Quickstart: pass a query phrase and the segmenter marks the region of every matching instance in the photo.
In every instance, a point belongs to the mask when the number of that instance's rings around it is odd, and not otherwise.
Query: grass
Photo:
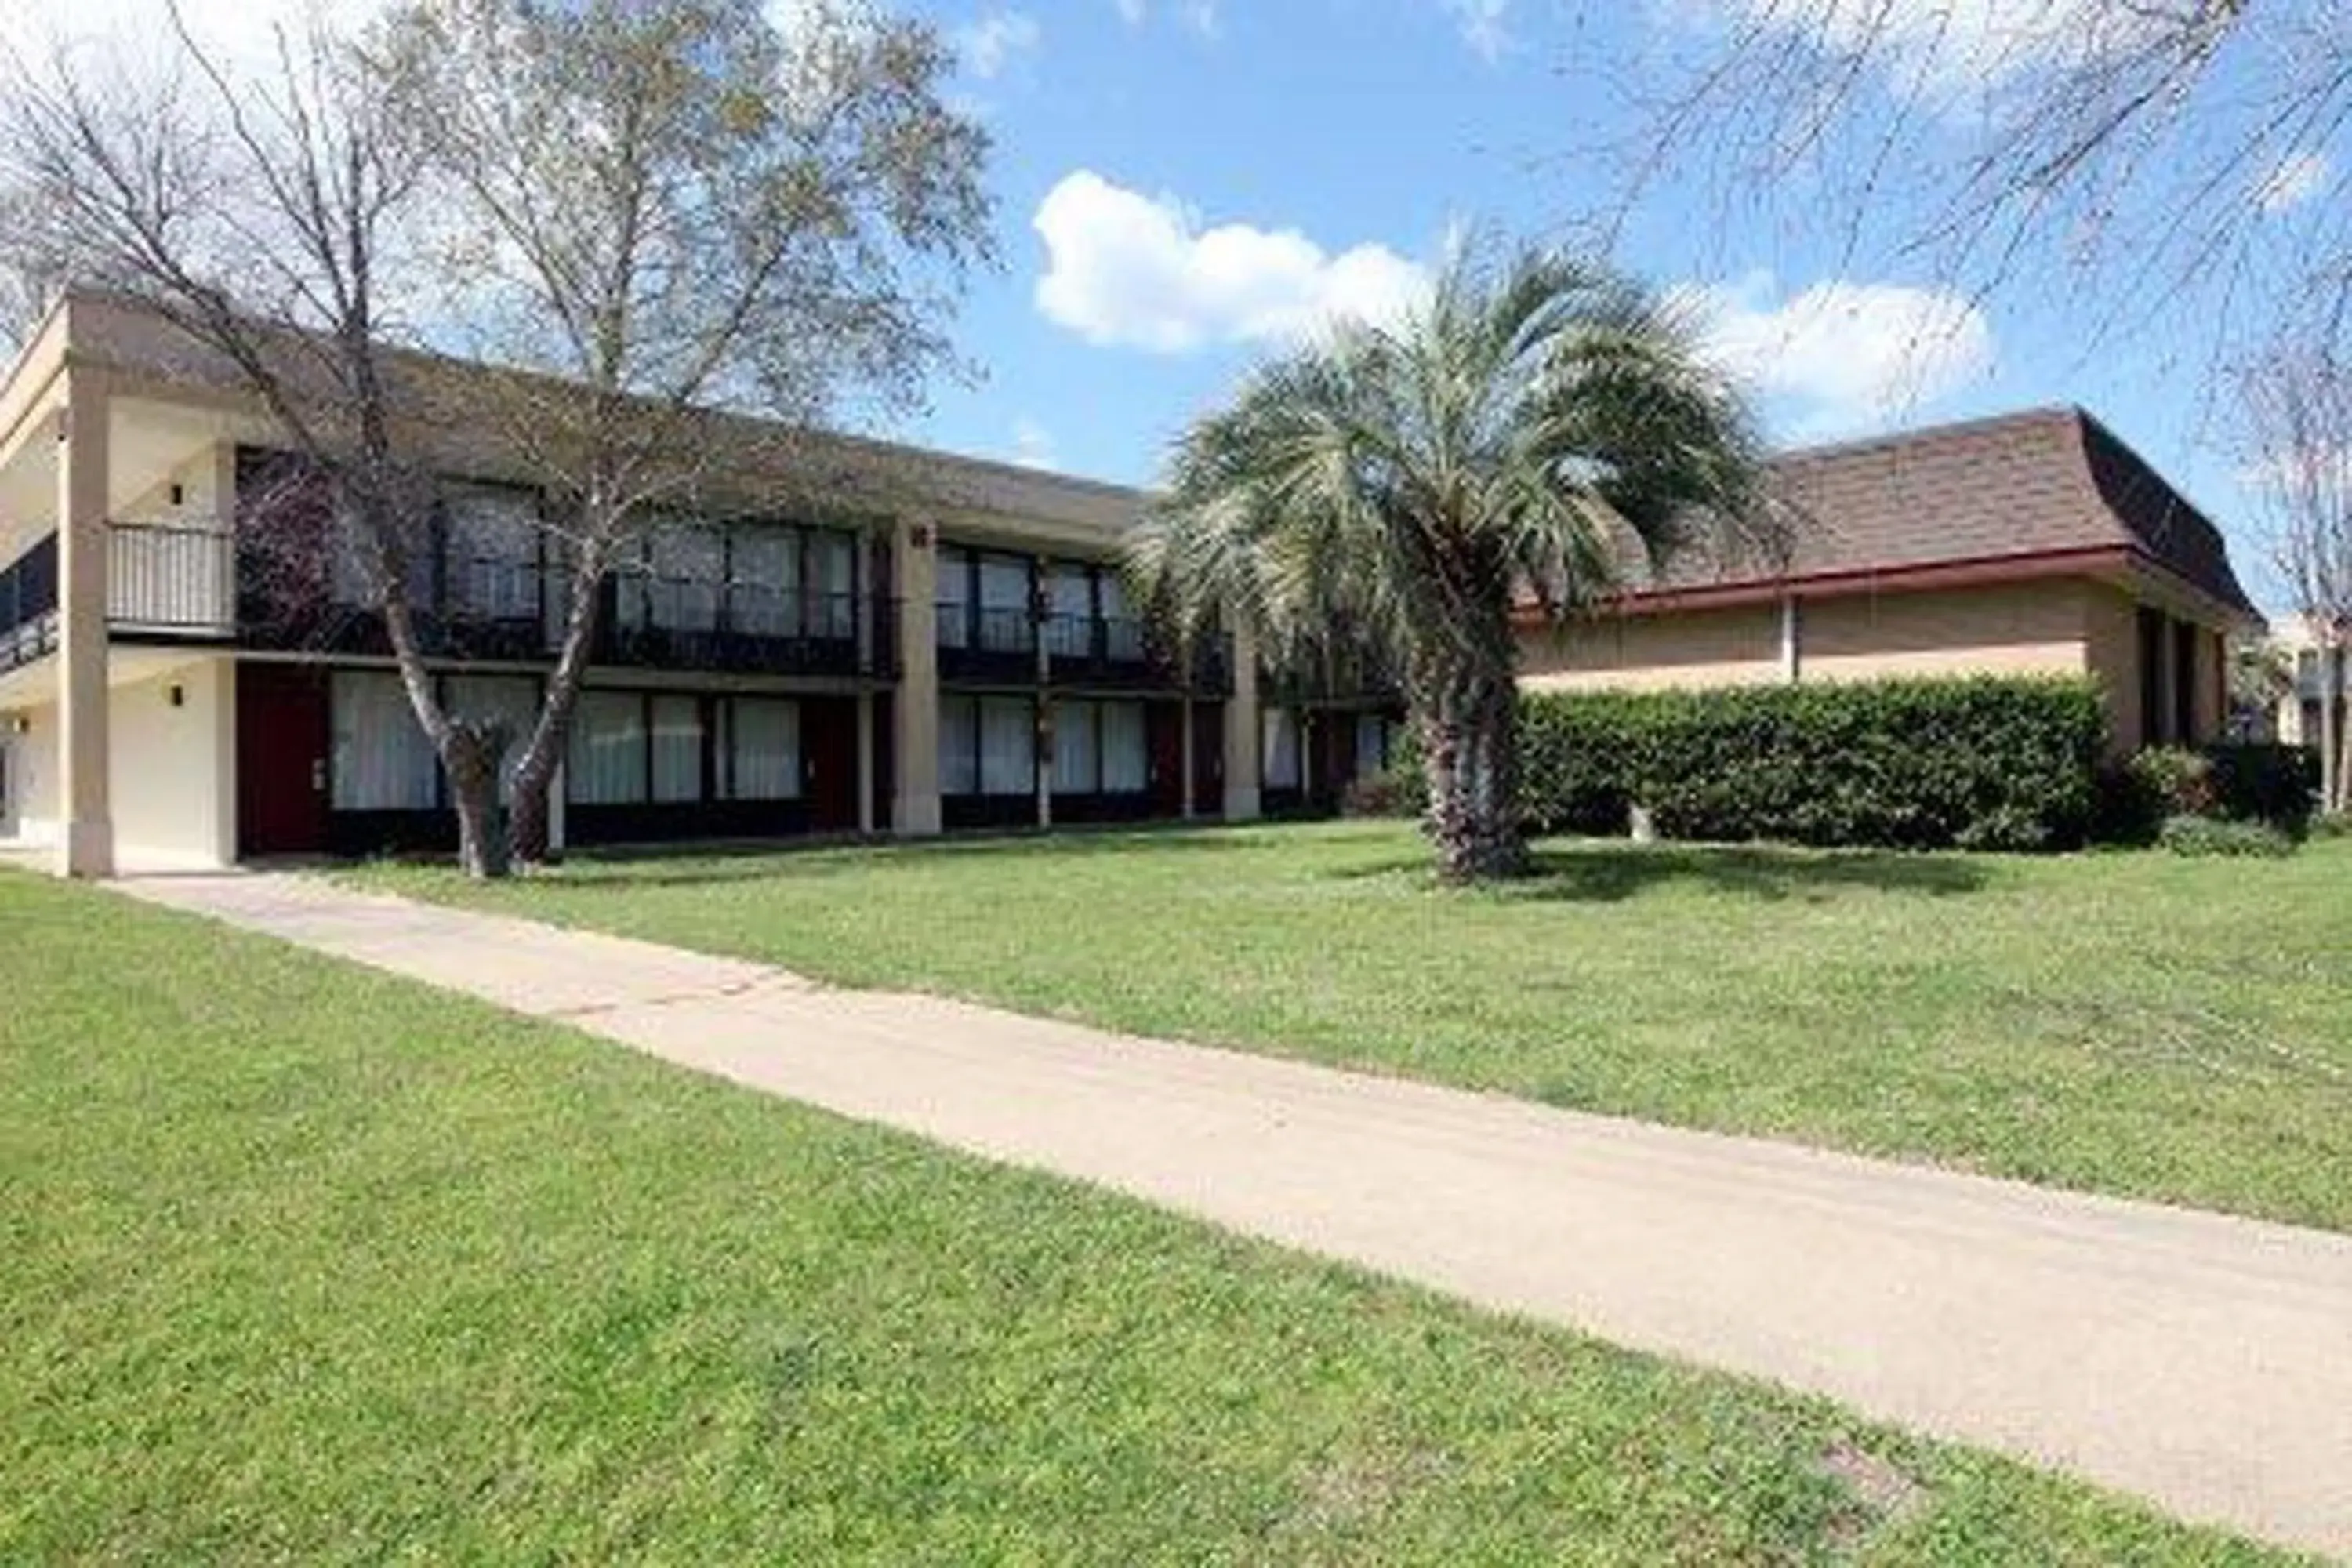
[[[772,962],[839,983],[933,990],[1150,1034],[1223,1043],[1485,1089],[1573,1107],[1925,1161],[2039,1181],[2352,1230],[2352,840],[2315,841],[2292,860],[2252,863],[2137,852],[2042,858],[1562,844],[1546,847],[1539,877],[1501,891],[1449,892],[1433,886],[1416,834],[1396,824],[1340,824],[740,856],[578,861],[546,878],[485,889],[416,868],[370,872],[373,885]]]
[[[1073,1184],[999,1169],[680,1072],[574,1034],[103,894],[0,872],[0,1560],[862,1562],[2258,1563],[2266,1552],[2003,1460],[1896,1436],[1816,1404],[1448,1304],[1414,1290],[1238,1240]]]

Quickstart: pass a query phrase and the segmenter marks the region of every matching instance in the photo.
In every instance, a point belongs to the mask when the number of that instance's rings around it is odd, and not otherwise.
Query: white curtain
[[[652,699],[652,799],[660,804],[699,803],[703,797],[703,738],[700,700],[691,695],[660,694]]]
[[[824,530],[810,533],[812,579],[817,594],[812,614],[810,630],[814,636],[841,641],[856,636],[856,541],[854,536],[837,531]]]
[[[1032,795],[1035,790],[1036,755],[1034,706],[1028,699],[987,697],[980,701],[980,793],[991,795]]]
[[[418,723],[400,679],[389,673],[339,671],[332,676],[331,805],[337,810],[430,810],[438,804],[438,762],[433,747]]]
[[[1143,656],[1142,626],[1132,614],[1123,580],[1115,570],[1105,570],[1098,582],[1100,613],[1105,624],[1106,654],[1108,658],[1125,661],[1139,661]]]
[[[506,724],[508,739],[500,762],[499,799],[503,805],[512,804],[513,776],[537,717],[540,700],[538,682],[530,677],[480,676],[452,676],[446,682],[443,698],[452,717],[474,722],[499,721]]]
[[[1272,789],[1295,789],[1300,787],[1300,739],[1297,715],[1288,709],[1271,707],[1263,711],[1263,786]]]
[[[1048,575],[1049,648],[1053,653],[1068,657],[1083,657],[1090,652],[1094,607],[1092,580],[1087,568],[1082,564],[1064,562],[1052,563]]]
[[[688,632],[708,632],[716,628],[719,584],[723,576],[725,548],[719,531],[696,521],[681,520],[656,526],[647,540],[646,560],[650,574],[646,589],[651,623],[656,626]]]
[[[500,488],[469,487],[455,490],[447,500],[445,545],[447,596],[452,608],[462,613],[496,619],[531,620],[541,616],[538,574],[538,513],[535,497],[529,492]]]
[[[647,794],[644,699],[636,692],[588,690],[579,694],[568,748],[569,800],[583,805],[630,805],[645,803]]]
[[[737,630],[765,637],[793,637],[801,630],[799,537],[794,531],[772,525],[739,528],[732,537],[732,557],[735,589],[731,604],[732,624]]]
[[[962,648],[969,646],[969,614],[971,600],[971,555],[968,551],[951,546],[940,549],[938,555],[935,602],[937,609],[937,646],[949,648]]]
[[[948,695],[940,699],[939,784],[942,795],[961,796],[979,794],[977,703],[973,698]]]
[[[802,793],[798,703],[785,699],[739,698],[730,700],[723,710],[729,769],[728,799],[763,801],[796,799]]]
[[[1378,714],[1362,714],[1358,716],[1356,724],[1354,773],[1359,777],[1372,777],[1383,772],[1387,766],[1389,752],[1388,721]]]
[[[1025,651],[1034,647],[1034,627],[1029,618],[1031,586],[1030,563],[1025,556],[985,555],[980,559],[979,593],[982,612],[981,646],[990,651]]]
[[[1064,794],[1096,794],[1102,788],[1097,719],[1099,705],[1092,701],[1063,700],[1055,703],[1054,735],[1053,791]]]
[[[1139,702],[1107,702],[1100,706],[1101,791],[1106,794],[1139,794],[1147,790],[1149,774],[1147,726],[1144,706]]]

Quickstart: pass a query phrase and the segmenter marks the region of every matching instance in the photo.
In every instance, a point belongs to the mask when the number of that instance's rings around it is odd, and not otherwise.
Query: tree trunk
[[[512,850],[515,861],[527,866],[545,865],[551,859],[551,791],[556,769],[565,752],[572,716],[595,644],[604,574],[600,555],[585,555],[572,574],[563,635],[534,729],[517,767],[513,791]]]
[[[1447,881],[1458,883],[1517,876],[1528,870],[1528,856],[1517,808],[1517,692],[1510,671],[1458,666],[1426,682],[1420,718],[1429,802],[1428,830],[1436,847],[1439,874]]]
[[[507,733],[503,724],[478,725],[461,721],[451,721],[441,749],[459,828],[459,865],[464,875],[478,880],[503,878],[510,869],[509,848],[498,802],[499,763],[504,753]]]
[[[2323,646],[2318,654],[2319,692],[2319,729],[2318,746],[2321,761],[2321,802],[2323,812],[2335,813],[2344,809],[2345,793],[2344,765],[2347,758],[2338,706],[2344,675],[2342,649]]]

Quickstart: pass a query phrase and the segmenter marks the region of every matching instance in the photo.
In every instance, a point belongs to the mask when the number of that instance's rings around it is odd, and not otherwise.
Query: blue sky
[[[992,129],[1002,270],[977,278],[957,335],[980,380],[936,384],[929,415],[879,433],[1118,481],[1149,483],[1185,419],[1216,403],[1256,356],[1276,352],[1334,311],[1394,311],[1461,226],[1552,238],[1622,188],[1605,150],[1645,124],[1623,101],[1651,84],[1643,62],[1704,46],[1703,28],[1771,0],[871,0],[911,5],[957,44],[956,96]],[[1939,286],[1933,273],[1850,245],[1846,225],[1808,220],[1804,197],[1745,203],[1688,183],[1658,186],[1627,216],[1613,259],[1662,288],[1694,290],[1724,359],[1749,380],[1775,437],[1789,443],[1832,439],[2042,404],[2078,402],[2106,420],[2233,533],[2241,574],[2265,598],[2252,508],[2214,416],[2212,347],[2194,300],[2157,327],[2095,333],[2079,305],[2083,278],[2030,258],[2002,289],[1974,303]],[[1973,72],[1980,87],[2020,55],[2061,48],[2111,0],[1806,0],[1801,15],[1883,18],[1905,58],[1937,41],[1930,83]],[[0,6],[0,40],[121,34],[152,26],[155,0],[19,0]],[[231,50],[265,47],[274,18],[303,5],[364,17],[383,0],[180,0],[198,35]],[[2274,182],[2245,198],[2284,226],[2334,210],[2337,183],[2325,150],[2280,162]],[[767,0],[781,12],[828,0]]]
[[[1173,433],[1320,310],[1386,309],[1463,223],[1549,236],[1619,188],[1589,154],[1635,124],[1629,112],[1580,88],[1565,60],[1633,59],[1673,42],[1654,35],[1677,25],[1663,4],[1573,5],[1519,0],[926,0],[918,7],[960,42],[964,67],[958,92],[992,128],[1003,270],[979,280],[961,321],[961,343],[985,374],[975,386],[940,385],[933,414],[898,433],[952,448],[1123,481],[1149,482]],[[1664,187],[1633,213],[1615,259],[1660,286],[1704,289],[1725,352],[1750,378],[1775,436],[1789,441],[1832,439],[2044,403],[2078,402],[2102,416],[2242,538],[2252,517],[2212,418],[2202,343],[2094,337],[2057,295],[2014,283],[1974,306],[1923,273],[1870,267],[1825,233],[1737,211],[1712,194]],[[2242,542],[2235,553],[2251,582],[2259,552]]]

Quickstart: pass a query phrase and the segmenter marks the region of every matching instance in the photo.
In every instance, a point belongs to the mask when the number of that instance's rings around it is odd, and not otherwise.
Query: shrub
[[[2081,844],[2091,825],[2104,720],[2095,689],[2083,681],[1984,678],[1649,693],[1530,693],[1522,700],[1520,811],[1531,831],[1622,835],[1637,799],[1669,837],[1930,847],[2048,849]]]
[[[2295,839],[2281,827],[2263,821],[2177,814],[2165,819],[2158,833],[2159,843],[2176,854],[2195,857],[2278,857],[2292,854],[2296,847]]]
[[[1409,818],[1421,815],[1426,795],[1418,767],[1399,764],[1375,773],[1363,775],[1351,780],[1343,792],[1340,803],[1341,815],[1350,817],[1381,818]]]
[[[1906,847],[2063,848],[2083,843],[2093,817],[2095,777],[2104,738],[2103,710],[2087,681],[1980,678],[1740,689],[1658,696],[1648,721],[1630,739],[1628,787],[1668,837]]]
[[[2299,837],[2308,829],[2316,805],[2321,770],[2318,753],[2312,748],[2274,743],[2242,742],[2212,746],[2206,751],[2213,813],[2228,818],[2268,823]]]
[[[2181,746],[2161,746],[2144,749],[2131,758],[2126,767],[2144,793],[2149,807],[2159,823],[2175,816],[2212,815],[2216,799],[2212,765],[2202,752]]]

